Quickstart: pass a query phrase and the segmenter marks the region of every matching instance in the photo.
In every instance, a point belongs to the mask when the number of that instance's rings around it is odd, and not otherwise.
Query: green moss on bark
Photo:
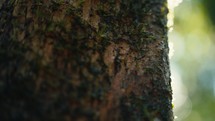
[[[36,121],[43,120],[58,121],[77,120],[126,121],[141,120],[145,121],[159,119],[157,120],[172,121],[171,92],[169,72],[166,19],[167,9],[165,0],[144,0],[140,1],[124,0],[107,1],[99,0],[82,0],[73,2],[69,1],[56,1],[48,0],[45,4],[42,0],[33,2],[29,1],[16,2],[8,0],[1,9],[0,28],[2,28],[0,35],[0,65],[1,69],[0,74],[0,113],[1,120],[32,120]]]

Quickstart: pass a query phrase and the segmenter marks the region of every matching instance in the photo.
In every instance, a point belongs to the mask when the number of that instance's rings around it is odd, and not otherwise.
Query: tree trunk
[[[166,23],[167,5],[166,0],[60,0],[19,0],[4,0],[0,12],[0,118],[1,121],[173,121],[171,100],[172,98],[168,57],[167,28]]]

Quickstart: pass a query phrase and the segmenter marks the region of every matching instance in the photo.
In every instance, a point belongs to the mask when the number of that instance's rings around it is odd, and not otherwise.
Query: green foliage
[[[184,1],[180,6],[176,8],[175,13],[175,21],[174,30],[169,35],[169,40],[174,43],[174,47],[175,53],[171,60],[172,67],[176,67],[172,69],[173,75],[173,82],[176,81],[182,82],[186,88],[179,88],[179,85],[174,85],[179,89],[182,94],[186,98],[184,102],[177,101],[181,94],[175,96],[175,102],[181,102],[180,107],[178,107],[178,103],[174,103],[175,114],[178,118],[178,120],[189,121],[214,121],[215,117],[211,112],[214,112],[215,107],[214,92],[214,75],[214,67],[215,56],[213,55],[214,47],[214,35],[213,26],[210,21],[211,16],[213,20],[214,14],[213,16],[211,12],[209,17],[205,10],[206,9],[212,10],[211,6],[213,6],[213,0],[195,1]],[[176,76],[174,76],[174,71],[178,72]],[[205,8],[205,4],[209,5]],[[177,91],[175,93],[179,94]]]

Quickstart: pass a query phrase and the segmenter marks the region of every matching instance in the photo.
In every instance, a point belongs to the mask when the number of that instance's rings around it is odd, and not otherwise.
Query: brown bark
[[[5,0],[0,11],[0,85],[0,120],[45,121],[152,121],[172,121],[172,117],[170,76],[168,58],[168,50],[166,20],[167,9],[165,0],[112,0],[108,1],[102,0],[78,0],[74,1],[36,0],[34,2],[27,0]]]

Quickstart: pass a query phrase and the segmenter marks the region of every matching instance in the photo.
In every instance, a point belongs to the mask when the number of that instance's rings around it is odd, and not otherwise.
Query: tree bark
[[[0,13],[0,119],[2,121],[173,121],[172,107],[171,103],[172,97],[171,84],[168,57],[167,29],[166,25],[167,5],[166,0],[63,0],[5,0],[1,6]]]

